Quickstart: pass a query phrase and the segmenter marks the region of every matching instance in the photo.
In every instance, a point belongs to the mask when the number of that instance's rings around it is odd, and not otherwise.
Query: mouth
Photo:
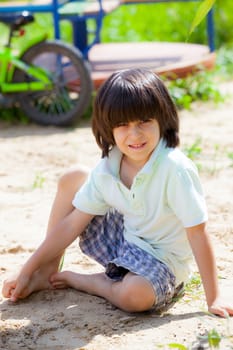
[[[145,141],[144,143],[132,144],[128,145],[129,148],[134,150],[138,150],[139,148],[139,150],[145,147],[146,143]]]

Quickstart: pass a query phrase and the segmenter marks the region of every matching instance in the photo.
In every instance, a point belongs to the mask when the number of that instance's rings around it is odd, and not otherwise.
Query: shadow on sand
[[[8,301],[3,301],[0,305],[1,316],[2,314],[0,348],[13,350],[22,348],[27,349],[45,350],[49,349],[58,350],[72,350],[81,348],[90,343],[94,337],[101,336],[108,338],[121,336],[125,333],[136,333],[144,330],[151,329],[155,330],[162,326],[173,322],[206,316],[205,312],[193,312],[181,314],[173,314],[169,312],[161,317],[151,312],[132,314],[126,313],[114,307],[109,303],[103,299],[85,294],[71,289],[66,290],[48,291],[44,291],[33,294],[28,298],[14,304]]]

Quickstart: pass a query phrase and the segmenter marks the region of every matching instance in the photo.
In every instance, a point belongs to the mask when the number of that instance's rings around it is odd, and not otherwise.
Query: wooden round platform
[[[166,75],[168,78],[183,77],[200,69],[212,69],[214,66],[216,57],[215,53],[210,53],[208,47],[204,45],[180,43],[158,42],[150,42],[146,43],[120,43],[98,44],[92,47],[89,53],[89,61],[92,71],[92,77],[95,88],[98,88],[107,77],[113,72],[117,70],[135,67],[145,67],[154,71],[158,74]]]

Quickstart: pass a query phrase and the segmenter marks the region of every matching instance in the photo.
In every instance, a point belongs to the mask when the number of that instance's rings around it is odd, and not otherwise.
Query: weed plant
[[[192,103],[196,101],[201,101],[205,102],[210,100],[216,103],[223,101],[223,97],[221,93],[215,80],[215,74],[212,72],[208,72],[203,70],[193,75],[191,75],[185,78],[179,78],[167,81],[167,86],[172,97],[174,101],[178,108],[190,109]]]
[[[184,152],[187,156],[189,158],[194,161],[196,161],[199,157],[202,151],[202,149],[201,144],[202,140],[201,138],[197,138],[194,142],[194,143],[189,146],[184,147]]]
[[[227,155],[229,160],[230,160],[231,164],[230,163],[230,167],[233,167],[233,152],[229,152]]]
[[[226,45],[221,47],[217,52],[216,63],[216,69],[215,71],[219,78],[226,81],[231,80],[233,79],[233,44],[229,44],[231,45]]]
[[[233,349],[233,345],[229,322],[230,318],[226,314],[226,319],[222,319],[221,322],[225,329],[220,332],[218,328],[213,327],[212,322],[204,321],[200,318],[200,323],[202,330],[201,332],[199,326],[198,331],[195,336],[195,340],[189,344],[175,343],[175,342],[162,345],[163,344],[159,344],[155,349],[162,349],[166,350],[170,349],[183,350],[215,350],[213,349],[229,350]],[[188,303],[192,300],[196,300],[199,304],[203,299],[203,313],[205,308],[204,297],[204,292],[201,280],[199,273],[194,273],[190,281],[186,284],[185,289],[185,293],[184,297],[179,301],[181,302]]]
[[[35,176],[35,178],[32,186],[34,190],[35,189],[40,188],[40,190],[43,186],[46,179],[41,173],[37,173]]]

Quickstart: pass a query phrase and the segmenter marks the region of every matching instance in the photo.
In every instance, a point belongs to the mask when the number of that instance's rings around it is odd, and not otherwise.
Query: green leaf
[[[208,337],[208,341],[211,348],[219,348],[221,340],[221,335],[214,329],[210,331],[209,330]]]
[[[168,348],[172,348],[182,350],[188,350],[187,347],[181,344],[177,343],[171,343],[167,345],[170,347]]]
[[[199,6],[196,14],[191,25],[190,32],[189,30],[189,35],[193,32],[196,27],[197,27],[207,14],[213,6],[216,0],[204,0]]]

